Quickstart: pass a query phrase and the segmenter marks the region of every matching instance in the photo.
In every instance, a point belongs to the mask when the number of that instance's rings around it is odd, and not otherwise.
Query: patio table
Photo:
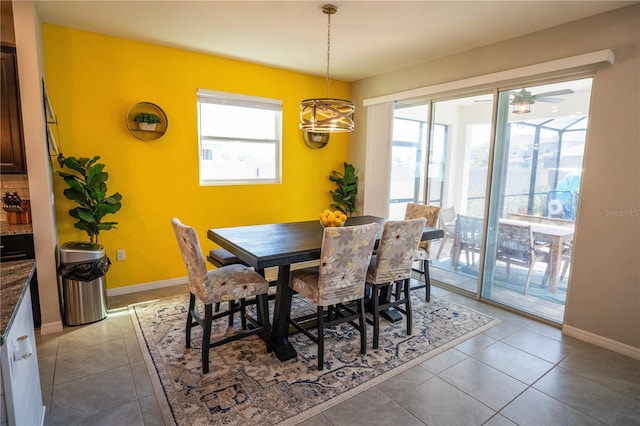
[[[524,220],[506,219],[500,218],[501,223],[521,225],[530,225],[536,241],[541,241],[550,243],[550,247],[548,269],[549,274],[548,281],[548,289],[553,293],[557,292],[562,259],[563,246],[565,242],[572,242],[574,234],[574,226],[559,226]]]
[[[295,263],[319,260],[322,244],[323,228],[318,220],[308,221],[209,229],[207,235],[210,240],[232,253],[263,275],[266,268],[278,266],[278,273],[271,341],[270,345],[279,360],[284,361],[295,358],[297,353],[287,338],[287,317],[290,311],[293,293],[289,286],[290,266]],[[355,216],[348,219],[345,226],[366,224],[374,222],[380,224],[377,240],[381,235],[382,226],[387,219],[374,216]],[[444,234],[442,229],[426,227],[423,234],[422,240],[442,238]]]

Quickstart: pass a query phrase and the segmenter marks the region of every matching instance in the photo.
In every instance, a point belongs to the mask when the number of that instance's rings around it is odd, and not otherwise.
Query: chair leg
[[[560,280],[562,280],[564,279],[567,272],[568,268],[570,262],[568,261],[564,261],[564,266],[563,264],[562,270],[560,276]]]
[[[425,299],[428,303],[430,301],[431,289],[429,266],[428,261],[426,261],[424,266],[424,270],[425,288]]]
[[[361,354],[366,354],[367,345],[366,328],[365,306],[364,302],[364,298],[361,298],[358,302],[358,312],[360,317],[359,320],[359,325],[360,325],[359,329],[361,340]]]
[[[380,316],[379,307],[380,287],[375,284],[371,286],[372,290],[373,310],[373,342],[372,347],[377,350],[379,343],[379,336]]]
[[[436,258],[439,259],[441,255],[443,249],[445,245],[448,238],[444,237],[440,240],[440,243],[437,254],[436,253]]]
[[[210,343],[212,323],[212,315],[213,317],[212,308],[212,304],[205,304],[205,314],[203,335],[202,342],[202,368],[203,374],[207,374],[209,371],[209,359]]]
[[[523,295],[527,295],[534,267],[534,264],[532,263],[529,269],[523,293]]]
[[[231,327],[233,326],[234,319],[234,315],[231,311],[236,308],[236,302],[234,301],[229,301],[229,309],[228,326]]]
[[[323,370],[324,364],[324,309],[322,306],[318,306],[317,309],[318,337],[317,335],[318,355],[317,353],[318,361],[318,370]]]
[[[191,348],[191,331],[193,323],[193,318],[192,313],[195,308],[195,298],[194,294],[190,293],[189,307],[188,310],[186,326],[185,330],[186,344],[185,348]]]
[[[406,329],[407,327],[407,335],[412,335],[412,317],[410,289],[410,279],[406,279],[404,282],[404,293],[406,302],[405,305],[406,316],[407,324]]]
[[[240,298],[241,314],[241,326],[242,330],[246,330],[247,329],[246,308],[247,304],[246,303],[246,299],[242,298],[241,300]]]

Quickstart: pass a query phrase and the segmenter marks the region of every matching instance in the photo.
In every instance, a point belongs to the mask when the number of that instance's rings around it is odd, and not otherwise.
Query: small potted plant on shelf
[[[161,122],[160,117],[153,113],[140,112],[134,116],[133,122],[138,123],[139,129],[145,131],[155,131],[157,124]]]

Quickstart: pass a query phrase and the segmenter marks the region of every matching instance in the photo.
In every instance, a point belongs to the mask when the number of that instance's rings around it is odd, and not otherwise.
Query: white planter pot
[[[147,131],[155,131],[156,129],[157,123],[151,123],[139,122],[138,125],[140,130]]]

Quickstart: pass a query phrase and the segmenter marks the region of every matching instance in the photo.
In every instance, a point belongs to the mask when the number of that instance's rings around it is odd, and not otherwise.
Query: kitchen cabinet
[[[1,424],[16,425],[42,425],[44,421],[45,408],[42,403],[42,398],[34,329],[31,312],[31,300],[29,288],[30,272],[35,269],[34,261],[10,262],[9,271],[2,271],[3,279],[2,286],[5,294],[3,302],[14,307],[7,320],[8,313],[3,311],[3,324],[2,337],[0,349],[1,379],[0,403],[3,416]]]
[[[0,85],[0,98],[1,110],[0,125],[1,129],[0,134],[0,172],[5,173],[26,174],[26,165],[20,103],[17,68],[16,49],[12,47],[1,46]]]
[[[23,260],[31,259],[35,259],[33,234],[6,235],[2,235],[0,242],[0,261],[3,262]],[[41,327],[41,316],[38,287],[37,276],[35,270],[31,283],[30,290],[31,296],[33,317],[34,327]]]

